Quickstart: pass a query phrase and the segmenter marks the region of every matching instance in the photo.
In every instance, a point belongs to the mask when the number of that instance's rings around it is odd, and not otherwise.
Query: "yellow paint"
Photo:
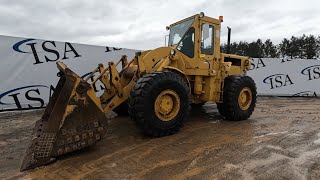
[[[245,110],[249,109],[250,106],[252,101],[252,92],[250,88],[246,87],[244,87],[239,94],[238,101],[239,106],[241,110],[245,111]]]
[[[171,71],[177,73],[183,77],[190,88],[192,102],[205,102],[210,101],[217,102],[221,102],[222,98],[223,86],[224,78],[231,75],[238,74],[246,74],[250,67],[250,61],[247,57],[221,53],[220,50],[220,35],[222,18],[217,19],[205,16],[201,17],[197,14],[170,25],[170,27],[194,18],[194,20],[190,27],[195,29],[193,38],[194,46],[194,54],[193,59],[187,56],[177,48],[177,45],[167,47],[163,47],[136,53],[135,57],[129,62],[125,56],[115,63],[109,63],[106,67],[101,64],[93,71],[100,74],[90,83],[91,87],[87,93],[89,96],[102,111],[106,112],[110,111],[128,99],[129,95],[139,78],[146,74],[154,72]],[[201,29],[203,23],[207,23],[214,28],[213,54],[207,54],[201,53],[202,34]],[[174,104],[177,99],[175,95],[169,93],[169,95],[162,95],[155,109],[161,115],[163,120],[169,120],[162,115],[175,110]],[[106,89],[100,97],[96,97],[93,87],[98,80],[105,85]],[[122,73],[118,72],[116,66],[122,64]],[[64,65],[60,65],[59,69],[63,69],[68,68]],[[71,112],[73,108],[70,107],[67,112]],[[173,48],[175,53],[169,54]],[[103,106],[102,103],[108,103]],[[79,76],[75,77],[80,80]],[[84,80],[89,80],[89,77]],[[233,62],[228,61],[232,59]]]
[[[179,95],[174,91],[169,89],[161,92],[157,97],[154,104],[154,110],[156,115],[160,120],[165,121],[169,121],[175,118],[178,113],[180,109],[180,100]]]

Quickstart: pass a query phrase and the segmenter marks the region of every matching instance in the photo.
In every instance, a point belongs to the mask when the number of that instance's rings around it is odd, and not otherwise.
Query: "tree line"
[[[297,58],[306,59],[319,59],[320,55],[320,36],[317,37],[313,35],[305,35],[305,34],[299,37],[292,36],[291,38],[284,38],[279,44],[275,44],[268,38],[264,43],[261,39],[248,43],[250,42],[242,41],[238,42],[234,42],[230,44],[230,54],[235,54],[239,55],[252,57],[257,58],[289,58],[293,59]],[[227,44],[221,44],[221,52],[227,52]]]

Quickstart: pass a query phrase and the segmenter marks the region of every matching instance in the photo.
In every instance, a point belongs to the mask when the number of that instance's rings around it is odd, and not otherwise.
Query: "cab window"
[[[194,56],[194,36],[195,30],[192,26],[192,28],[190,28],[179,43],[177,47],[178,50],[187,56],[191,58],[195,57]]]
[[[213,48],[214,44],[214,28],[213,26],[206,23],[204,23],[203,25],[202,23],[201,44],[201,53],[204,54],[209,55],[213,55],[214,47]]]

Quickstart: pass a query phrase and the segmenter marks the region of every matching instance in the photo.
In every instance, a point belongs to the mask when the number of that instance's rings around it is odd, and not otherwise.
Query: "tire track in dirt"
[[[192,111],[190,119],[178,134],[168,137],[152,139],[144,136],[136,128],[134,124],[125,117],[116,117],[110,121],[110,127],[106,138],[96,146],[61,158],[56,163],[23,173],[17,172],[19,165],[17,158],[13,160],[0,158],[1,162],[10,164],[6,167],[0,166],[0,178],[15,179],[19,178],[26,179],[128,179],[182,179],[186,178],[203,179],[221,178],[226,179],[280,179],[284,178],[295,179],[320,179],[320,156],[320,125],[319,114],[320,103],[319,99],[303,98],[259,98],[256,110],[250,120],[237,122],[223,121],[217,111],[215,105],[207,104],[200,110]],[[25,138],[31,131],[32,124],[42,113],[32,113],[0,115],[0,142],[7,142],[0,151],[5,157],[14,156],[21,153],[29,139]],[[8,141],[15,138],[17,141]]]

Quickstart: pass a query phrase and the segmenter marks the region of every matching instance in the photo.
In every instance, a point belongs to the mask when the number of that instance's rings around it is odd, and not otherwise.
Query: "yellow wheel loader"
[[[101,64],[85,79],[81,78],[61,62],[57,63],[60,79],[41,119],[36,122],[31,143],[27,150],[21,167],[22,171],[44,165],[61,155],[93,145],[102,139],[107,131],[107,121],[105,113],[115,110],[117,112],[128,112],[130,117],[146,135],[157,137],[174,134],[182,127],[184,122],[188,117],[190,105],[200,106],[206,102],[216,102],[219,111],[226,119],[235,121],[248,119],[254,110],[256,101],[256,86],[253,80],[246,74],[250,66],[250,59],[246,57],[220,53],[220,37],[222,16],[216,19],[205,16],[201,13],[175,23],[167,27],[169,31],[168,46],[136,53],[134,58],[128,62],[127,57],[123,56],[117,63],[109,62],[107,66]],[[103,94],[97,97],[93,87],[98,82],[103,84],[105,88]],[[116,66],[122,66],[122,70],[118,71]]]

